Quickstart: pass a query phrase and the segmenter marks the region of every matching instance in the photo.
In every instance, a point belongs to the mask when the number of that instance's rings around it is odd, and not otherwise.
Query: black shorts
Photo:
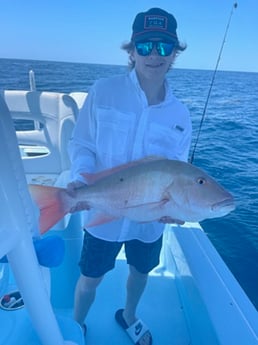
[[[125,252],[128,264],[133,266],[141,273],[146,274],[159,264],[159,260],[162,243],[162,236],[156,241],[148,244],[138,240],[132,240],[124,242],[115,242],[107,241],[94,237],[85,230],[85,232],[81,258],[79,264],[81,272],[84,276],[95,278],[103,276],[105,273],[114,268],[116,258],[123,244],[125,245]]]

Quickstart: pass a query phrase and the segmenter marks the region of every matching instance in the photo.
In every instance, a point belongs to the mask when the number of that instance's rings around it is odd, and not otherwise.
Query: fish
[[[200,222],[205,219],[221,217],[226,215],[235,209],[235,203],[232,194],[223,187],[204,171],[196,166],[186,162],[161,158],[155,159],[151,158],[135,161],[93,174],[86,172],[82,174],[88,184],[75,190],[72,196],[66,188],[37,185],[29,185],[31,196],[40,209],[39,227],[42,234],[48,230],[80,203],[86,204],[85,209],[92,209],[96,211],[95,217],[88,222],[85,227],[97,226],[118,219],[123,218],[142,223],[157,221],[169,218],[175,219],[181,222]]]

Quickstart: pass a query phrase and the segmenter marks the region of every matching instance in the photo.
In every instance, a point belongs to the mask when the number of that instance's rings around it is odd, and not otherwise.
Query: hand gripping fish
[[[40,209],[40,229],[42,234],[55,224],[80,203],[84,202],[92,209],[97,211],[97,215],[87,226],[93,226],[124,217],[137,222],[149,222],[168,217],[186,222],[198,222],[208,218],[222,217],[235,209],[233,196],[202,170],[186,162],[164,159],[146,159],[122,165],[106,171],[95,174],[82,174],[86,179],[88,184],[76,190],[72,197],[65,188],[31,185],[29,187],[32,197]]]

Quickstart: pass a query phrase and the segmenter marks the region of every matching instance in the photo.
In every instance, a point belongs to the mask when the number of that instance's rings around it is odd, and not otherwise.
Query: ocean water
[[[258,307],[258,227],[257,223],[258,199],[258,73],[232,72],[218,71],[216,75],[195,154],[193,163],[209,173],[232,193],[236,199],[237,209],[225,217],[202,222],[202,226],[210,239],[257,309]],[[93,82],[98,78],[127,72],[127,66],[96,65],[92,64],[0,59],[0,89],[29,89],[28,73],[32,69],[35,73],[37,89],[41,90],[69,92],[76,91],[88,91]],[[167,74],[170,86],[179,99],[187,105],[192,115],[193,127],[193,147],[195,143],[210,85],[213,71],[178,69],[174,68]]]

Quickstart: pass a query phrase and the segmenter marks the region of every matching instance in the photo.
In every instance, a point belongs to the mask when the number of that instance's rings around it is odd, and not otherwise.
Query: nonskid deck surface
[[[138,308],[138,316],[149,328],[153,337],[153,345],[185,345],[190,344],[189,336],[185,319],[184,312],[179,299],[174,277],[168,274],[159,268],[150,275],[148,284]],[[85,345],[132,345],[131,341],[127,335],[115,321],[114,316],[117,309],[123,308],[125,299],[126,283],[128,269],[125,260],[117,260],[115,269],[107,274],[102,283],[98,289],[96,299],[90,311],[86,322],[88,330],[85,340]]]
[[[159,267],[157,271],[153,271],[151,275],[143,297],[138,308],[138,316],[149,327],[153,337],[153,344],[162,345],[186,345],[190,343],[189,336],[184,316],[184,312],[179,299],[177,290],[173,276],[167,274]],[[126,284],[128,268],[125,260],[118,259],[116,263],[116,268],[107,274],[98,289],[95,302],[90,311],[86,322],[88,330],[85,340],[85,345],[131,345],[132,343],[128,336],[115,321],[114,316],[117,309],[123,308],[125,299]],[[0,337],[0,345],[41,345],[37,336],[32,328],[29,318],[25,309],[22,309],[15,312],[6,312],[0,309],[0,319],[5,321],[0,323],[5,326],[5,339],[2,344],[3,337]],[[67,323],[62,325],[62,318],[72,318],[73,311],[71,307],[68,309],[56,309],[55,312],[61,324],[62,331],[66,338],[69,332]],[[15,330],[16,334],[20,333],[16,340],[9,340],[8,334],[11,334]],[[77,329],[71,327],[71,332],[77,332]]]

